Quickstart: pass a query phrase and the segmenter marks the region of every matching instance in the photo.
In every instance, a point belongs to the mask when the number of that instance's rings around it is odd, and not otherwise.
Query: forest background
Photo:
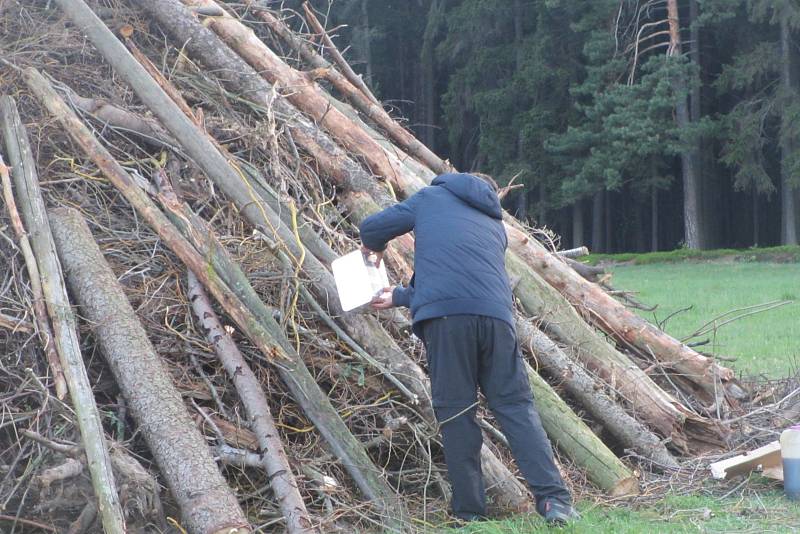
[[[524,184],[507,197],[505,206],[533,224],[549,227],[562,237],[562,246],[589,245],[594,252],[609,252],[787,245],[797,244],[800,227],[800,6],[799,0],[334,0],[314,0],[314,8],[328,15],[327,25],[350,61],[381,100],[394,108],[419,138],[462,171],[490,172],[502,183]],[[300,9],[300,0],[287,0],[283,6]]]

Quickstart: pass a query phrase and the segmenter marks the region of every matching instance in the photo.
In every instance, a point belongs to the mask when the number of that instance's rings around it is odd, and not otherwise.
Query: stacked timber
[[[19,458],[35,443],[73,467],[49,474],[37,488],[39,521],[59,516],[44,505],[51,485],[75,478],[86,464],[92,483],[82,489],[92,505],[60,518],[73,533],[101,524],[110,533],[152,524],[194,532],[325,531],[344,526],[402,532],[442,519],[449,493],[420,343],[411,336],[405,312],[354,314],[341,310],[330,268],[331,260],[357,246],[357,226],[365,217],[426,187],[437,174],[455,171],[393,118],[347,64],[308,4],[304,16],[315,33],[311,41],[291,27],[297,22],[262,2],[221,2],[213,0],[125,0],[109,8],[99,2],[58,0],[0,10],[5,26],[37,35],[42,49],[7,56],[2,65],[5,96],[0,100],[3,164],[5,207],[25,269],[13,283],[24,318],[0,323],[35,374],[37,398],[54,392],[60,416],[77,437],[69,446],[55,433],[43,437],[20,416]],[[528,362],[527,372],[545,428],[576,491],[598,491],[614,497],[638,494],[641,473],[678,471],[685,456],[724,449],[730,431],[721,420],[747,398],[731,371],[642,320],[591,278],[597,275],[537,240],[534,231],[506,216],[509,247],[505,264],[514,283],[518,334]],[[480,410],[485,439],[480,458],[494,508],[505,513],[531,510],[531,494],[515,475],[503,437],[485,410]],[[128,486],[135,470],[153,489],[155,472],[169,489],[166,510],[151,497],[148,510],[133,509]],[[386,260],[394,282],[406,281],[413,271],[414,243],[411,235],[392,241]],[[102,424],[98,404],[115,413],[115,425]],[[151,473],[129,455],[114,461],[126,447],[143,457]],[[33,126],[36,143],[22,125]]]

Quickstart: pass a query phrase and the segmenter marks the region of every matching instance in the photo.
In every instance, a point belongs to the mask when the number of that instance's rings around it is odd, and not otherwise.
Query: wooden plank
[[[783,481],[783,474],[780,441],[775,441],[768,444],[740,455],[710,464],[711,473],[713,478],[722,480],[729,479],[735,476],[747,474],[753,471],[761,471],[765,477]]]

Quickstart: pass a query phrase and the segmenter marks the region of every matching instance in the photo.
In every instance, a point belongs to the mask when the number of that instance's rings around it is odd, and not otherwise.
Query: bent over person
[[[453,495],[451,506],[454,515],[465,520],[482,519],[486,514],[485,491],[480,462],[482,434],[475,420],[478,385],[507,438],[518,467],[536,497],[536,509],[549,523],[563,523],[576,516],[571,499],[555,464],[551,446],[537,413],[516,337],[512,297],[504,260],[507,241],[496,184],[489,176],[459,173],[440,175],[427,187],[405,200],[365,219],[359,228],[365,254],[375,254],[379,263],[388,241],[413,230],[415,234],[415,273],[407,287],[399,286],[373,301],[373,308],[382,309],[398,306],[410,307],[414,333],[423,340],[428,360],[434,410],[441,427],[445,458]]]

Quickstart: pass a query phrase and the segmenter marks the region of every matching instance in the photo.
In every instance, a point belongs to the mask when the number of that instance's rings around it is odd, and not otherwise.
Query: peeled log
[[[189,532],[200,534],[237,532],[242,534],[250,531],[248,522],[235,496],[222,476],[202,436],[189,416],[167,370],[153,348],[123,291],[79,212],[61,208],[49,213],[56,245],[70,286],[80,305],[82,314],[93,327],[93,333],[152,453],[182,512],[182,523]]]

